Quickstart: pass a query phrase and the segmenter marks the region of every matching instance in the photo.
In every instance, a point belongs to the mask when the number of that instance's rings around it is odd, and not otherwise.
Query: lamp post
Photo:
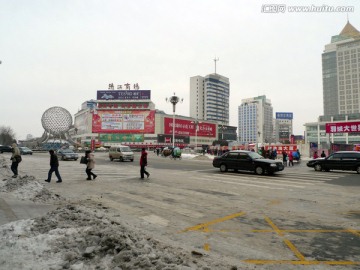
[[[174,95],[168,98],[166,98],[166,102],[168,102],[172,103],[173,107],[173,141],[172,139],[173,145],[173,149],[175,146],[175,112],[176,104],[183,101],[183,97],[181,100],[178,96],[175,95],[175,92]]]
[[[201,123],[201,121],[200,123],[198,120],[194,121],[193,121],[190,123],[195,124],[195,145],[194,150],[196,154],[197,142],[197,138],[198,124]]]

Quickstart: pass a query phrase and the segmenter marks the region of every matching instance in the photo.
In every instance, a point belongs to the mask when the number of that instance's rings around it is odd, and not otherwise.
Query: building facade
[[[327,116],[320,116],[317,122],[305,123],[305,143],[309,144],[311,143],[315,143],[320,146],[318,147],[324,149],[329,149],[331,143],[344,144],[360,144],[360,128],[358,132],[347,132],[327,133],[326,128],[326,124],[347,123],[350,125],[353,123],[358,123],[360,120],[360,112],[355,114]]]
[[[274,140],[275,142],[286,143],[290,143],[291,137],[293,133],[293,113],[291,112],[276,112],[276,116],[274,122]]]
[[[230,86],[228,78],[215,73],[208,75],[204,77],[200,76],[195,76],[190,78],[190,117],[200,120],[214,121],[220,124],[227,125],[229,124],[229,106]]]
[[[340,34],[332,37],[331,43],[326,45],[322,57],[323,96],[324,116],[333,116],[343,114],[360,113],[360,32],[348,22],[347,23]]]
[[[242,99],[242,104],[238,108],[238,126],[239,142],[243,144],[260,143],[269,143],[273,142],[273,108],[269,99],[267,99],[265,95],[246,99]]]
[[[215,121],[204,120],[200,121],[191,117],[176,115],[169,115],[155,108],[155,104],[151,100],[151,90],[99,90],[97,93],[97,99],[89,101],[83,103],[81,110],[75,114],[74,127],[71,131],[71,137],[80,145],[89,147],[93,142],[98,146],[102,146],[109,147],[113,145],[124,144],[135,148],[148,147],[152,148],[162,146],[172,146],[175,138],[174,145],[181,147],[196,147],[209,146],[221,136],[225,139],[236,138],[236,127],[227,126],[224,133],[224,126],[219,124]]]

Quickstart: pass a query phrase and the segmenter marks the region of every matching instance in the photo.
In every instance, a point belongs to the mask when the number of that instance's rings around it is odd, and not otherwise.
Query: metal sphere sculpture
[[[44,112],[41,119],[42,125],[46,132],[47,132],[55,136],[59,135],[60,136],[68,132],[72,124],[72,117],[70,113],[65,109],[61,107],[51,107]]]

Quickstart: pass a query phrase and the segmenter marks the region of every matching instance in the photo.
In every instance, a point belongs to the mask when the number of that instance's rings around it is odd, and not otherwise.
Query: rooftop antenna
[[[215,75],[216,73],[216,62],[219,61],[219,58],[214,57],[216,58],[214,58],[215,68]]]

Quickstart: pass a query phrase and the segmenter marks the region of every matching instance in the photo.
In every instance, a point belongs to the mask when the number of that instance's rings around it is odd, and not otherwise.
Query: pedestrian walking
[[[283,165],[286,166],[287,166],[287,162],[288,158],[287,154],[284,150],[282,153],[283,161]]]
[[[21,161],[21,154],[19,149],[16,143],[13,143],[12,146],[12,155],[10,159],[12,161],[11,168],[12,171],[14,175],[13,174],[12,178],[17,178],[18,174],[18,166]]]
[[[293,157],[293,155],[291,151],[288,156],[289,158],[289,167],[292,166],[294,166]]]
[[[317,151],[315,151],[313,157],[313,159],[317,159],[319,157]]]
[[[324,149],[321,154],[321,157],[324,158],[326,157],[326,155],[324,151]]]
[[[49,182],[51,181],[52,173],[55,172],[55,174],[58,180],[57,179],[56,183],[60,183],[62,182],[62,178],[61,177],[58,169],[59,165],[58,157],[57,156],[54,151],[55,150],[49,150],[50,158],[50,169],[48,173],[48,177],[45,181],[45,182]]]
[[[144,174],[148,175],[147,176],[148,179],[150,175],[151,174],[147,172],[145,168],[147,165],[147,153],[145,149],[146,148],[142,148],[142,150],[140,160],[140,173],[141,179],[144,179]]]
[[[97,176],[97,175],[92,172],[92,171],[95,167],[95,160],[94,156],[89,149],[85,152],[85,156],[87,161],[87,166],[85,171],[87,175],[87,179],[85,180],[92,180],[91,176],[93,176],[93,180],[95,180]]]

